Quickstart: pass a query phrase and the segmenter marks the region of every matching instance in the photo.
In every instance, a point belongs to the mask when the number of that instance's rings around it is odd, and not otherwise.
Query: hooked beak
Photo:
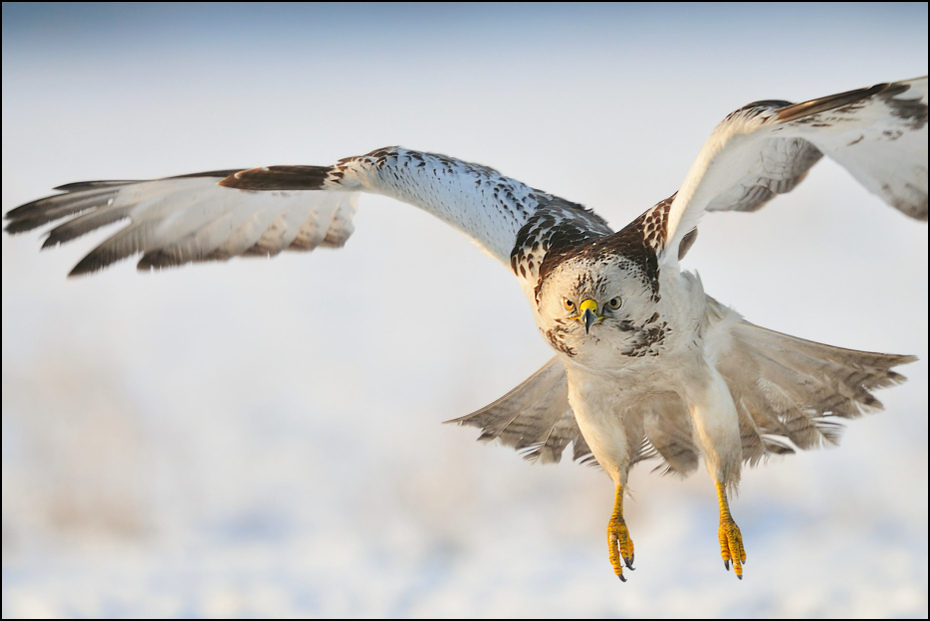
[[[599,321],[601,318],[597,313],[597,304],[594,300],[588,299],[580,304],[579,309],[580,313],[578,318],[584,325],[586,334],[590,332],[590,327]]]

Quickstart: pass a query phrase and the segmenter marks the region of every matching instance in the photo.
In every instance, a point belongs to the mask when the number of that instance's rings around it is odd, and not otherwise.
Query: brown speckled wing
[[[579,205],[546,194],[538,209],[518,232],[510,258],[512,271],[521,279],[537,291],[548,274],[560,261],[579,248],[597,239],[610,235],[612,231],[603,219]]]
[[[70,241],[106,225],[123,220],[130,222],[90,252],[70,273],[74,275],[95,271],[124,258],[141,253],[139,269],[174,266],[191,262],[223,260],[236,256],[269,256],[285,250],[307,251],[319,247],[339,247],[350,237],[359,192],[385,195],[421,208],[468,235],[522,279],[537,278],[547,251],[611,232],[602,219],[582,207],[530,187],[489,167],[444,156],[396,147],[385,147],[363,155],[341,159],[332,166],[293,165],[207,172],[146,181],[94,181],[61,186],[63,193],[29,203],[6,213],[8,233],[19,233],[59,220],[65,220],[49,232],[45,247]]]
[[[926,220],[928,215],[927,107],[927,77],[900,82],[881,84],[795,104],[780,100],[759,101],[740,108],[727,116],[710,136],[685,179],[668,213],[667,249],[663,249],[661,261],[674,261],[681,252],[683,238],[694,230],[704,211],[755,211],[776,196],[790,191],[803,181],[811,167],[825,155],[842,165],[867,189],[904,213],[919,220]]]

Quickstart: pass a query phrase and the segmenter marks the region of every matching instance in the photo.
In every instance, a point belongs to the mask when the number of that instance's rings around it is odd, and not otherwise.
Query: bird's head
[[[537,323],[544,337],[557,350],[582,364],[596,363],[603,365],[602,357],[645,356],[664,336],[659,308],[658,271],[653,265],[617,252],[607,244],[607,237],[604,243],[589,246],[563,259],[545,275],[538,289],[537,300]]]

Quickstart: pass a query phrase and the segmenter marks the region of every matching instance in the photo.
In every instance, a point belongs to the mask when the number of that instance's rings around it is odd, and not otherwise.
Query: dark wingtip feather
[[[3,218],[9,222],[3,229],[10,234],[16,234],[30,231],[58,218],[49,213],[48,205],[55,199],[64,195],[55,195],[26,203],[8,211]]]
[[[30,231],[48,223],[92,209],[99,207],[114,197],[121,187],[144,182],[143,180],[97,180],[68,183],[53,189],[62,193],[41,198],[19,206],[7,212],[3,218],[9,222],[3,229],[10,234],[17,234]],[[167,178],[182,178],[213,177],[219,179],[225,178],[243,169],[228,169],[190,174]]]
[[[108,262],[101,261],[97,258],[92,257],[92,255],[88,255],[81,260],[67,275],[70,278],[88,274],[101,270],[109,264]]]
[[[148,180],[98,180],[94,181],[88,181],[74,182],[55,187],[53,190],[67,192],[76,192],[90,190],[106,189],[139,183],[143,183]],[[237,168],[193,173],[162,178],[163,179],[176,179],[191,178],[212,177],[223,179],[244,169]]]
[[[107,188],[98,188],[77,192],[67,192],[50,196],[35,200],[15,208],[5,214],[4,218],[10,222],[5,229],[11,234],[15,234],[29,231],[51,222],[97,208],[108,203],[115,195],[117,191]]]
[[[114,243],[122,236],[130,235],[132,227],[126,227],[119,235],[104,242],[89,253],[78,262],[68,275],[69,277],[73,277],[98,271],[116,262],[126,258],[136,253],[136,248],[120,247]]]
[[[110,188],[133,184],[142,182],[140,180],[99,180],[95,181],[90,181],[74,182],[54,187],[52,190],[72,193],[89,190],[93,190]]]
[[[12,235],[27,232],[45,224],[51,220],[46,219],[23,219],[9,222],[4,228],[4,231]],[[4,217],[9,220],[10,218],[10,211]]]

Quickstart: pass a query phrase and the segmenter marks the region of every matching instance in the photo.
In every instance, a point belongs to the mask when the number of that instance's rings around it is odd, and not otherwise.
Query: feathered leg
[[[689,391],[691,416],[694,427],[695,439],[704,457],[707,468],[716,485],[720,514],[720,524],[718,530],[722,558],[727,569],[732,560],[737,578],[742,579],[742,565],[746,558],[740,530],[730,514],[726,492],[727,488],[734,489],[739,482],[742,456],[739,421],[733,400],[726,383],[716,369],[708,367],[706,381]]]

